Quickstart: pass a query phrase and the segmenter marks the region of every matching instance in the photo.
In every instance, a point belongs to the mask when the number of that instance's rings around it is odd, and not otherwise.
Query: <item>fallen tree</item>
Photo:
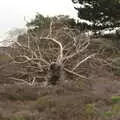
[[[79,30],[62,27],[53,31],[52,26],[53,28],[52,23],[50,25],[49,32],[36,34],[33,30],[28,30],[26,34],[24,36],[25,40],[22,39],[22,41],[18,39],[18,40],[13,42],[15,43],[11,45],[12,49],[15,49],[16,53],[17,54],[6,54],[13,60],[11,61],[15,64],[19,64],[23,67],[23,71],[20,71],[10,77],[9,78],[15,81],[30,84],[28,85],[33,85],[37,82],[43,81],[47,81],[47,83],[53,84],[57,84],[57,82],[66,80],[66,74],[70,74],[84,80],[88,80],[90,79],[86,76],[80,74],[79,71],[80,66],[87,61],[95,57],[96,53],[90,53],[88,52],[88,48],[90,43],[90,39],[81,34]]]

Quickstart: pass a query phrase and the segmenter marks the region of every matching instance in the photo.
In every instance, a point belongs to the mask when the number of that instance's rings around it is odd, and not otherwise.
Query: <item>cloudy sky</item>
[[[25,24],[24,17],[28,20],[34,18],[36,12],[38,12],[42,14],[52,16],[62,14],[69,15],[76,18],[77,14],[75,10],[72,2],[70,1],[72,0],[1,0],[0,5],[0,41],[4,35],[4,33],[11,29],[12,28],[20,28],[24,27]]]

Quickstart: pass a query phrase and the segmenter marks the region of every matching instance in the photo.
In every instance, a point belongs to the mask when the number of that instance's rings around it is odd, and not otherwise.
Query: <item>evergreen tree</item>
[[[75,7],[75,8],[78,12],[78,17],[81,19],[87,20],[93,23],[93,24],[92,28],[95,29],[102,29],[110,27],[119,27],[120,25],[120,0],[73,0],[71,1],[75,4],[79,4],[81,6],[79,7]]]

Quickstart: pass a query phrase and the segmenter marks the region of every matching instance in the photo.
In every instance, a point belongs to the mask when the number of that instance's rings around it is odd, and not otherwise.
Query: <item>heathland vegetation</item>
[[[93,23],[91,25],[87,25],[87,23],[81,23],[72,18],[68,16],[62,15],[51,17],[42,15],[37,13],[34,19],[27,23],[26,22],[27,30],[22,34],[18,35],[16,40],[12,39],[7,42],[9,46],[0,48],[0,110],[0,119],[3,120],[120,120],[120,110],[120,48],[119,44],[120,34],[119,25],[120,17],[119,19],[120,4],[119,0],[100,0],[96,1],[90,0],[80,0],[76,1],[74,0],[73,3],[83,4],[84,7],[80,8],[76,8],[78,11],[78,17],[84,19],[88,20]],[[117,30],[113,33],[103,34],[108,29],[116,29],[117,26]],[[11,34],[21,32],[17,30],[9,33]],[[90,30],[93,34],[88,34]],[[111,9],[110,4],[112,7]]]

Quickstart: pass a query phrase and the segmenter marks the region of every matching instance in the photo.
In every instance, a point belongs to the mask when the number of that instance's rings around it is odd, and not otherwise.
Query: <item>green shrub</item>
[[[95,104],[87,104],[85,107],[86,112],[87,114],[91,114],[91,115],[96,113],[96,111]]]
[[[41,97],[36,100],[36,104],[35,107],[39,112],[43,111],[47,108],[52,108],[56,106],[56,104],[54,100],[50,97],[48,96],[44,96],[46,97]]]
[[[120,104],[116,104],[112,106],[112,111],[114,114],[115,115],[119,114],[120,112]]]
[[[104,116],[107,117],[112,117],[113,116],[113,112],[111,111],[106,111],[108,112],[104,112]]]
[[[117,103],[120,102],[120,96],[112,96],[111,100],[112,100],[113,103]]]

